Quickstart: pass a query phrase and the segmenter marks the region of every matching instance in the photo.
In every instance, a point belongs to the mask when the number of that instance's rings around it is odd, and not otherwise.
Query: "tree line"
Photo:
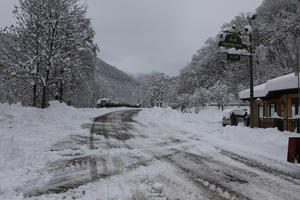
[[[160,81],[157,86],[151,89],[149,78],[143,79],[148,85],[148,98],[155,96],[151,91],[158,88],[161,88],[160,84],[165,83],[169,86],[162,89],[168,88],[168,92],[163,92],[166,105],[172,105],[183,109],[189,107],[195,107],[199,109],[199,105],[204,105],[210,102],[215,103],[220,105],[228,103],[239,102],[239,91],[249,88],[249,58],[244,56],[238,61],[231,61],[227,60],[227,55],[221,52],[218,46],[220,33],[225,30],[236,31],[242,31],[249,26],[247,17],[252,13],[245,13],[237,16],[230,22],[223,24],[219,32],[215,36],[208,39],[203,47],[198,50],[193,56],[191,62],[181,70],[179,76],[171,78],[174,81]],[[297,64],[296,54],[297,54],[296,40],[300,37],[300,2],[297,0],[264,0],[262,4],[256,9],[256,18],[252,25],[254,53],[254,82],[256,86],[272,78],[293,72]],[[249,45],[247,38],[242,38],[244,43]],[[154,72],[151,76],[156,76]],[[158,77],[163,75],[156,75]]]

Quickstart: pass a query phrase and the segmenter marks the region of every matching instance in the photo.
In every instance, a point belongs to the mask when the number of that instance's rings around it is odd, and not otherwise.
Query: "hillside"
[[[113,100],[116,101],[127,103],[138,103],[136,98],[134,97],[134,93],[137,89],[139,87],[139,83],[133,78],[132,77],[113,66],[109,64],[98,58],[97,60],[96,67],[95,79],[96,81],[96,94],[97,98],[100,98],[105,97]]]

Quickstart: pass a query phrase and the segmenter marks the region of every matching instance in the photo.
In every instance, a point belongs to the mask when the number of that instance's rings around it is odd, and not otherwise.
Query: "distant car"
[[[110,102],[108,98],[101,98],[103,99],[99,99],[97,103],[97,108],[101,108],[106,107],[110,104]]]
[[[105,107],[109,108],[114,107],[124,107],[135,108],[139,108],[142,106],[139,104],[132,104],[124,103],[120,103],[116,101],[112,101],[107,98],[102,98],[97,101],[97,108],[101,108]]]
[[[232,109],[234,110],[229,110],[225,111],[223,115],[222,124],[224,127],[228,125],[236,125],[241,122],[245,124],[247,126],[249,126],[250,123],[249,118],[250,117],[249,114],[246,109]],[[232,119],[232,114],[234,114],[235,120],[233,117]]]

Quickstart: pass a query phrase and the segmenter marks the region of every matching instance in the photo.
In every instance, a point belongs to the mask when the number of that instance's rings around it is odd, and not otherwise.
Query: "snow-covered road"
[[[215,200],[222,199],[247,199],[298,200],[300,195],[300,166],[287,163],[282,159],[271,156],[272,150],[276,154],[272,148],[262,142],[265,133],[260,133],[261,141],[250,141],[255,133],[242,133],[249,128],[241,127],[234,129],[221,127],[216,119],[207,116],[196,123],[187,117],[181,118],[181,114],[177,114],[172,111],[159,109],[155,110],[132,110],[115,112],[96,118],[92,126],[89,136],[73,135],[52,146],[51,151],[61,155],[60,159],[48,163],[46,169],[39,169],[39,175],[28,183],[26,187],[20,188],[26,197],[33,199],[70,199],[125,200],[129,199],[136,200],[151,200],[182,199],[187,200],[211,199]],[[232,135],[226,132],[241,132],[241,136],[239,145]],[[249,139],[251,145],[243,149],[244,144],[249,144]],[[281,144],[274,144],[276,148]],[[283,136],[276,136],[277,139]],[[243,143],[243,139],[248,141]]]

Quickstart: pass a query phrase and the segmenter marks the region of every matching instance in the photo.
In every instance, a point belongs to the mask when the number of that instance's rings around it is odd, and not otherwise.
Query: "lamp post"
[[[297,49],[295,50],[297,50],[296,54],[297,52],[296,62],[295,73],[297,77],[298,83],[298,111],[297,115],[299,115],[300,113],[300,79],[299,75],[300,67],[300,37],[298,37],[296,41]],[[297,133],[300,133],[300,130],[299,119],[297,119]]]
[[[253,42],[252,25],[252,21],[256,19],[256,14],[252,16],[247,18],[250,28],[245,27],[245,33],[241,33],[241,31],[238,32],[226,31],[223,32],[228,34],[225,38],[225,40],[219,42],[219,46],[225,48],[225,49],[234,48],[239,50],[243,50],[247,49],[249,53],[249,65],[250,91],[250,128],[254,128],[254,117],[253,113],[254,109],[254,96],[253,65]],[[240,55],[232,55],[228,53],[227,54],[227,59],[234,60],[238,60],[240,59]],[[242,43],[242,38],[241,40],[240,36],[245,36],[249,38],[249,46],[246,45]],[[219,38],[223,38],[223,34],[221,34]],[[236,30],[235,26],[231,27],[235,30]]]
[[[296,58],[295,75],[297,76],[298,84],[298,111],[297,115],[299,116],[300,114],[300,79],[299,75],[300,71],[300,29],[298,28],[296,32],[297,36],[296,41]],[[298,1],[296,2],[297,8],[297,14],[299,14],[300,12],[300,1]],[[297,133],[300,133],[300,126],[299,122],[300,122],[299,118],[297,120]]]
[[[253,73],[253,39],[252,30],[249,33],[249,44],[250,42],[249,49],[249,54],[250,52],[249,59],[249,65],[250,71],[249,69],[250,79],[250,128],[254,128],[254,93]],[[252,20],[254,20],[256,19],[256,15],[251,16],[253,17],[248,17],[248,21],[251,28],[252,29]]]

